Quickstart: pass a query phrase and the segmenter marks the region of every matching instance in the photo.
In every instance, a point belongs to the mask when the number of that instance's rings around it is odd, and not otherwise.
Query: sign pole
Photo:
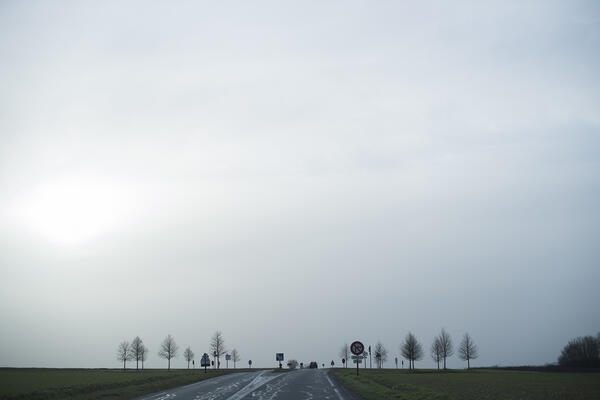
[[[358,341],[355,341],[351,344],[350,349],[353,354],[354,354],[353,359],[357,366],[357,376],[359,376],[359,370],[360,356],[363,352],[364,350],[364,346],[362,342]]]

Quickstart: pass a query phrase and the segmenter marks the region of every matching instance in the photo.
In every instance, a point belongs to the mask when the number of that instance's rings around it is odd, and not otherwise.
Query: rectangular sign
[[[362,364],[362,359],[356,359],[352,362],[360,364],[361,362]]]
[[[276,361],[283,361],[284,359],[284,353],[276,353]]]
[[[227,362],[229,360],[231,360],[231,355],[230,354],[226,354],[225,359],[226,357]]]

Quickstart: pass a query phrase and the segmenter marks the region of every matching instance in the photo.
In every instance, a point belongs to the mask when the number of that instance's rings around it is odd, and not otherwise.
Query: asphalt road
[[[282,372],[264,371],[237,373],[225,375],[188,385],[140,397],[139,400],[240,400],[244,399],[265,400],[285,399],[292,400],[324,399],[341,400],[357,400],[356,396],[342,388],[328,375],[328,371],[323,369],[303,369],[289,372]]]

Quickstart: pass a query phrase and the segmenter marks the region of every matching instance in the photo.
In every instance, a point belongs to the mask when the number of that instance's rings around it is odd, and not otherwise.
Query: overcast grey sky
[[[394,358],[405,335],[412,330],[428,352],[433,337],[444,326],[457,341],[468,330],[482,353],[474,365],[540,364],[555,361],[563,345],[572,337],[600,332],[600,157],[600,3],[593,1],[406,2],[398,1],[147,2],[117,1],[0,2],[0,366],[120,367],[114,353],[119,342],[140,335],[150,349],[149,368],[167,365],[156,355],[160,341],[168,334],[201,355],[215,329],[222,330],[228,346],[259,366],[273,366],[275,351],[303,361],[336,359],[340,344],[359,339],[370,345],[381,339]],[[429,356],[416,366],[433,366]],[[448,366],[464,366],[455,356]],[[181,356],[172,365],[186,366]]]

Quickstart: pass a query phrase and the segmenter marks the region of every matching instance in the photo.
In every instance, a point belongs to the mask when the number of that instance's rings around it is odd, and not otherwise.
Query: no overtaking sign
[[[351,345],[350,350],[351,348],[351,352],[355,355],[361,355],[364,351],[364,346],[362,342],[358,341],[354,341]]]
[[[358,341],[354,341],[351,345],[350,348],[351,352],[355,355],[352,357],[357,366],[357,377],[359,374],[359,365],[362,361],[362,357],[360,357],[364,351],[364,346],[362,342]]]

